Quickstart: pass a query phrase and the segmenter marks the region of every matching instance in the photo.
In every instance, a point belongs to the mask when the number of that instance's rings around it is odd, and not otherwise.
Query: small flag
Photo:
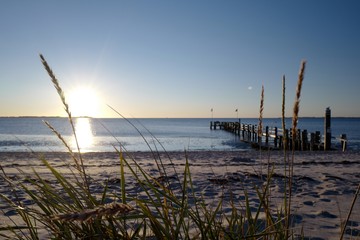
[[[211,112],[213,112],[213,108],[211,108]]]
[[[238,112],[238,109],[236,109],[235,112]]]

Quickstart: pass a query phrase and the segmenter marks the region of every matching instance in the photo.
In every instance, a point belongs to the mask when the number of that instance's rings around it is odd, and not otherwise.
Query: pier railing
[[[295,139],[293,139],[292,133],[292,129],[282,129],[282,128],[266,126],[260,132],[258,128],[258,125],[252,124],[246,124],[238,122],[230,122],[210,121],[210,129],[216,130],[217,129],[221,129],[232,133],[240,137],[240,141],[246,142],[250,144],[255,148],[278,149],[293,149],[293,144],[295,150],[300,150],[304,151],[309,150],[322,150],[324,149],[329,150],[332,148],[326,149],[324,141],[322,141],[323,137],[320,131],[311,132],[311,133],[306,130],[297,129]],[[341,145],[343,152],[346,148],[347,143],[345,134],[342,134],[340,140]],[[287,141],[283,141],[286,137]],[[259,136],[259,132],[261,133]]]

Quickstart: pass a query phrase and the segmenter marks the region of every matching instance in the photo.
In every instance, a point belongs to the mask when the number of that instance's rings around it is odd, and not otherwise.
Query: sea
[[[127,151],[208,151],[215,150],[224,151],[251,151],[249,144],[240,141],[238,137],[231,133],[221,130],[210,130],[210,121],[239,121],[246,124],[258,124],[258,118],[244,118],[240,119],[228,118],[147,118],[134,119],[114,118],[73,118],[74,129],[67,118],[55,117],[0,117],[0,152],[25,152],[29,151],[42,152],[67,152],[69,147],[76,152],[79,146],[81,152],[111,152],[121,148]],[[346,134],[348,140],[347,145],[347,150],[360,151],[360,118],[331,118],[332,146],[340,149],[340,134]],[[324,135],[324,118],[299,118],[298,129],[306,129],[310,132],[320,131]],[[264,118],[262,126],[277,127],[281,128],[282,122],[280,118]],[[291,124],[291,119],[287,117],[286,122],[287,129]],[[77,141],[74,136],[75,130]]]

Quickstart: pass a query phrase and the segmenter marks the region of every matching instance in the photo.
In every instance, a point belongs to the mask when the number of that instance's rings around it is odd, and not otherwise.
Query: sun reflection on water
[[[76,118],[75,125],[75,130],[79,146],[81,152],[90,152],[94,144],[94,138],[91,125],[91,118]],[[73,149],[77,149],[76,143],[74,138],[73,143],[73,145],[72,143]]]

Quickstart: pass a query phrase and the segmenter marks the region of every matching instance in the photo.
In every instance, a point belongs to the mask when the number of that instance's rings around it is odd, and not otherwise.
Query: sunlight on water
[[[77,118],[75,122],[75,129],[79,146],[81,152],[86,152],[91,151],[92,148],[94,144],[94,137],[92,131],[91,123],[91,119],[87,118]],[[74,138],[72,145],[73,149],[77,149],[76,143]]]

